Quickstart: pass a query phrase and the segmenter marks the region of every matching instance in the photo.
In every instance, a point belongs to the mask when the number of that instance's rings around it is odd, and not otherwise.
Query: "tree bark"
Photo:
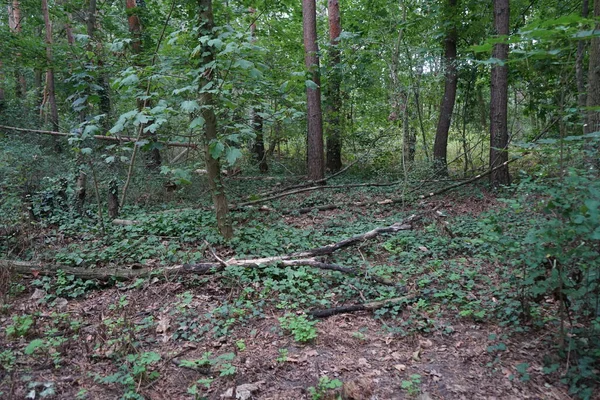
[[[21,9],[19,0],[14,0],[8,4],[8,9],[9,29],[16,35],[20,35],[22,30],[22,20]],[[16,81],[15,88],[15,94],[17,98],[23,98],[27,91],[27,86],[25,77],[20,68],[15,69],[15,77]],[[21,53],[17,53],[15,56],[17,59],[21,57]]]
[[[600,112],[597,111],[598,106],[600,106],[600,37],[594,36],[591,40],[589,54],[588,77],[587,99],[586,104],[588,109],[587,114],[587,123],[585,129],[585,133],[590,133],[600,131]],[[588,152],[587,161],[591,169],[600,169],[600,161],[598,155],[598,148],[597,149],[590,145],[586,146],[587,154]],[[594,0],[594,19],[600,18],[600,0]],[[600,30],[600,23],[596,23],[594,29],[596,31]]]
[[[342,129],[340,116],[341,112],[342,101],[340,89],[341,83],[341,72],[339,68],[341,60],[341,54],[339,48],[339,37],[342,31],[339,3],[339,0],[328,0],[328,15],[330,42],[330,70],[329,83],[327,91],[327,121],[326,125],[327,133],[327,139],[326,167],[329,172],[338,172],[342,167],[341,153],[342,147]]]
[[[448,176],[447,159],[447,148],[449,131],[451,124],[452,116],[455,104],[458,77],[456,64],[457,48],[457,39],[458,35],[454,21],[457,17],[456,12],[456,8],[457,0],[448,0],[448,9],[447,13],[451,24],[444,40],[445,46],[444,62],[445,68],[445,85],[444,94],[440,106],[440,113],[437,126],[433,152],[434,164],[434,170],[438,176]]]
[[[50,110],[50,119],[52,126],[55,131],[59,131],[59,121],[58,112],[55,94],[54,69],[53,65],[52,42],[53,44],[52,35],[52,27],[49,15],[48,4],[48,0],[41,0],[45,29],[46,53],[47,70],[46,73],[46,83],[47,99]],[[57,150],[59,145],[57,144]]]
[[[490,181],[492,185],[510,184],[510,178],[508,164],[504,164],[508,159],[508,125],[507,121],[508,103],[508,62],[509,47],[508,43],[495,43],[493,49],[492,57],[499,61],[493,65],[491,73],[490,130],[490,150],[489,167],[493,171],[490,176]],[[494,0],[494,24],[496,35],[501,36],[507,36],[509,32],[510,11],[509,4],[509,0]],[[502,164],[503,167],[495,169]]]
[[[5,86],[4,88],[5,82],[5,76],[2,62],[0,60],[0,116],[5,106]]]
[[[303,16],[303,36],[305,52],[305,66],[308,71],[312,81],[316,87],[310,87],[314,85],[307,85],[307,125],[308,129],[307,136],[307,171],[309,180],[321,180],[324,176],[324,159],[323,134],[319,65],[317,36],[316,21],[316,0],[303,0],[302,4]]]
[[[109,79],[103,71],[104,64],[102,58],[101,43],[96,36],[97,26],[96,14],[97,12],[97,0],[88,0],[86,20],[86,30],[89,40],[88,51],[94,53],[99,71],[98,75],[96,79],[97,91],[99,98],[99,107],[100,111],[104,116],[102,120],[102,126],[105,131],[109,131],[111,124],[110,118],[111,108],[111,103],[109,91]]]
[[[199,84],[199,97],[202,109],[202,115],[205,121],[204,132],[204,142],[207,176],[216,212],[218,228],[222,236],[227,239],[233,237],[233,230],[229,214],[227,199],[222,181],[220,163],[218,157],[213,157],[211,153],[211,147],[217,140],[217,124],[215,112],[215,102],[211,92],[203,89],[208,84],[212,81],[214,72],[211,66],[215,59],[215,50],[213,46],[209,45],[207,40],[203,45],[200,57],[200,68],[203,69],[201,78]],[[207,36],[210,37],[214,36],[214,19],[212,9],[212,0],[198,0],[199,9],[199,37]]]
[[[263,118],[259,115],[260,109],[254,106],[251,113],[252,121],[252,127],[255,134],[254,145],[254,153],[261,173],[265,173],[268,172],[268,165],[265,152],[264,135],[263,127],[264,129]],[[253,20],[250,27],[251,35],[251,42],[255,43],[257,39],[256,36],[256,21]],[[254,19],[255,10],[251,8],[249,12]]]
[[[580,40],[578,43],[576,61],[575,70],[576,68],[576,81],[578,92],[578,105],[581,109],[585,108],[587,100],[586,98],[585,83],[585,69],[584,65],[585,49],[586,46],[584,41]],[[587,18],[589,14],[589,0],[583,0],[582,5],[582,11],[581,15],[583,18]]]
[[[138,12],[137,0],[126,0],[126,8],[128,20],[129,30],[132,36],[132,49],[135,59],[134,64],[141,68],[144,64],[141,59],[143,50],[142,29],[141,21]],[[154,147],[146,157],[146,166],[148,169],[155,170],[159,169],[162,163],[161,155],[159,149]],[[137,107],[141,113],[144,109],[152,106],[150,100],[146,98],[145,100],[137,99]],[[155,133],[144,134],[153,142],[157,141]]]

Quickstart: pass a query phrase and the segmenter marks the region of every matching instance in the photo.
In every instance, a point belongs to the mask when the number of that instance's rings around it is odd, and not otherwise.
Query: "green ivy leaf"
[[[209,152],[212,158],[214,159],[218,159],[224,151],[225,147],[223,143],[219,141],[215,140],[210,143],[209,148]]]

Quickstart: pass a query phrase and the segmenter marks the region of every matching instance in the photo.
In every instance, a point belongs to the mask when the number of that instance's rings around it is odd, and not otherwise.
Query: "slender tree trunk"
[[[8,9],[9,29],[16,35],[20,35],[22,30],[22,17],[20,4],[20,0],[12,0],[12,2],[9,2]],[[25,77],[21,69],[17,68],[15,71],[15,80],[16,78],[15,93],[17,98],[23,98],[27,91],[27,86]],[[15,55],[18,60],[21,56],[19,52]]]
[[[447,159],[447,150],[449,130],[451,125],[452,116],[455,104],[458,77],[456,64],[457,48],[457,31],[453,22],[447,33],[444,41],[445,45],[444,63],[445,67],[445,85],[444,94],[440,106],[440,112],[436,132],[433,151],[434,165],[434,169],[439,176],[448,176]],[[448,0],[448,13],[450,20],[456,19],[456,0]]]
[[[496,43],[493,48],[493,52],[492,57],[500,61],[492,67],[491,76],[491,92],[490,113],[491,117],[490,126],[490,149],[489,168],[493,169],[508,161],[508,125],[507,121],[508,103],[508,67],[507,63],[508,59],[509,47],[507,43]],[[494,0],[494,23],[496,34],[500,36],[507,36],[509,33],[509,20],[510,15],[509,0]],[[510,178],[508,164],[502,167],[494,170],[490,175],[490,181],[492,185],[510,184]]]
[[[97,26],[96,14],[97,12],[97,0],[89,0],[88,5],[86,23],[86,30],[90,39],[89,50],[94,53],[97,61],[97,65],[99,69],[99,73],[96,82],[98,87],[97,92],[99,96],[99,105],[100,111],[104,116],[102,120],[103,130],[108,131],[111,125],[111,120],[110,116],[111,112],[111,103],[109,87],[109,80],[104,70],[104,64],[102,58],[101,44],[96,36]]]
[[[586,44],[582,39],[578,43],[576,61],[575,70],[576,68],[576,80],[578,92],[578,105],[582,110],[586,105],[587,101],[585,87],[585,69],[584,64],[585,50]],[[589,0],[583,0],[582,5],[582,17],[587,18],[589,14]]]
[[[252,111],[252,124],[253,130],[256,136],[254,143],[254,150],[255,154],[258,164],[260,172],[264,173],[268,172],[268,166],[265,149],[264,140],[264,129],[263,118],[259,114],[259,110],[255,108]]]
[[[48,65],[46,73],[46,87],[47,99],[50,110],[50,120],[54,131],[59,131],[59,121],[58,112],[55,94],[54,69],[53,65],[52,42],[53,44],[52,35],[52,27],[49,15],[48,4],[48,0],[41,0],[45,29],[46,53],[46,61]]]
[[[211,65],[215,59],[215,51],[214,47],[205,42],[202,49],[200,59],[200,67],[204,69],[199,84],[200,93],[199,98],[202,108],[202,115],[205,121],[204,134],[204,142],[207,176],[216,212],[217,222],[220,233],[224,238],[228,239],[233,236],[233,229],[229,215],[227,199],[221,177],[221,171],[219,159],[212,156],[210,149],[213,142],[217,140],[217,124],[215,112],[215,102],[212,95],[209,91],[202,90],[213,78],[213,71]],[[198,0],[199,10],[199,36],[206,36],[210,37],[214,36],[214,19],[212,9],[212,0]]]
[[[416,136],[415,131],[411,129],[410,122],[410,116],[408,104],[409,100],[408,92],[405,99],[406,103],[404,108],[403,123],[403,150],[406,164],[406,168],[414,162],[416,148]]]
[[[341,56],[339,48],[339,37],[342,30],[339,4],[339,0],[328,0],[328,13],[330,44],[330,74],[327,98],[327,138],[326,169],[332,172],[338,172],[342,167],[341,153],[342,147],[342,128],[340,115],[341,113],[342,101],[340,89],[341,83],[341,72],[339,68],[341,60]]]
[[[319,180],[324,178],[324,162],[323,129],[321,101],[318,49],[316,23],[316,0],[303,0],[303,34],[305,53],[305,64],[308,71],[315,86],[311,85],[307,85],[307,122],[308,129],[307,138],[307,171],[309,180]]]
[[[81,168],[76,182],[75,199],[75,209],[78,215],[82,215],[84,208],[86,196],[87,180],[87,174]]]
[[[140,18],[138,14],[138,6],[136,0],[126,0],[126,8],[128,19],[129,30],[132,36],[132,49],[135,59],[134,63],[139,67],[143,66],[144,64],[141,59],[143,47],[142,32],[142,27]],[[148,169],[155,170],[161,167],[162,161],[159,149],[157,148],[153,148],[146,159],[146,165]],[[143,111],[144,109],[152,106],[151,100],[147,99],[142,100],[138,98],[137,103],[138,111]],[[146,135],[153,142],[157,142],[156,133],[150,133]]]
[[[0,60],[0,117],[2,117],[2,114],[4,110],[5,104],[5,86],[4,88],[5,82],[5,76],[2,62]]]
[[[256,157],[260,172],[264,173],[268,172],[268,165],[265,151],[263,118],[259,115],[260,109],[256,107],[253,108],[251,113],[253,130],[255,134],[254,145],[254,152]],[[252,43],[256,42],[256,21],[253,20],[250,27],[251,33],[251,39]],[[255,10],[250,8],[251,17],[254,18]]]
[[[490,109],[486,106],[486,102],[483,95],[483,91],[481,86],[478,86],[477,91],[477,100],[479,107],[480,126],[483,132],[489,132],[488,121],[489,115],[488,110]]]
[[[588,109],[587,114],[587,123],[585,129],[585,133],[590,133],[600,131],[600,112],[596,111],[600,104],[600,37],[594,36],[591,40],[589,55],[588,76],[587,99],[586,104]],[[590,168],[596,170],[600,168],[600,158],[598,154],[598,148],[595,148],[591,145],[586,145],[587,158],[586,158]],[[593,14],[596,21],[600,16],[600,0],[594,0],[594,9]],[[594,30],[599,32],[600,28],[600,23],[596,23]]]

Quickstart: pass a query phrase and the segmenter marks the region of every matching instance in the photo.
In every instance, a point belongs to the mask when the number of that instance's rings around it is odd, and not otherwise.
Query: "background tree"
[[[447,155],[448,137],[456,98],[458,78],[456,60],[458,35],[456,27],[457,11],[457,0],[448,0],[444,19],[447,32],[444,41],[444,56],[443,60],[445,79],[444,94],[441,101],[440,110],[433,151],[434,164],[434,168],[436,172],[443,176],[448,176]]]
[[[211,41],[214,36],[214,19],[212,7],[212,0],[199,0],[199,36],[201,44],[200,58],[199,99],[201,107],[201,114],[204,121],[204,153],[206,164],[208,183],[211,191],[216,214],[219,231],[224,238],[228,239],[233,236],[233,230],[228,210],[228,204],[221,176],[221,169],[219,160],[214,151],[217,141],[217,124],[215,112],[216,105],[211,92],[210,87],[213,82],[214,76],[215,48]]]
[[[489,165],[490,169],[498,168],[490,174],[490,181],[493,185],[510,184],[510,179],[508,165],[500,166],[508,160],[508,58],[509,46],[507,42],[507,36],[509,32],[510,15],[509,0],[494,0],[494,24],[495,32],[499,39],[499,43],[494,44],[492,56],[495,61],[491,69],[490,134],[490,152]]]
[[[53,42],[52,33],[52,25],[51,23],[47,0],[42,0],[41,4],[42,8],[42,13],[44,21],[45,31],[46,53],[46,61],[47,65],[46,74],[46,97],[50,112],[49,113],[51,125],[54,131],[59,131],[59,120],[58,109],[56,100],[55,87],[53,56],[52,46]]]
[[[306,81],[307,105],[307,168],[309,180],[321,180],[324,176],[323,124],[322,118],[319,63],[316,20],[316,5],[315,0],[303,0],[302,4],[303,18],[303,30],[305,54],[305,65],[309,75],[310,79]]]
[[[342,31],[339,0],[328,0],[328,14],[330,46],[329,49],[329,65],[330,69],[329,78],[327,86],[327,106],[326,113],[327,117],[326,130],[326,146],[327,150],[326,157],[326,167],[328,171],[336,172],[340,170],[342,166],[342,120],[340,114],[342,110],[341,85],[341,56],[339,48],[339,37]]]

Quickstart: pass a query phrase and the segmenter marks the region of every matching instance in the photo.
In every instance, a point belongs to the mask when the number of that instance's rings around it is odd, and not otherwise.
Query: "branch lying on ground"
[[[375,205],[397,204],[407,200],[407,195],[411,194],[417,191],[417,189],[413,189],[400,198],[387,199],[382,201],[360,202],[349,202],[335,203],[319,206],[309,207],[288,211],[288,213],[297,212],[304,214],[315,210],[320,211],[331,210],[348,206],[357,206],[361,207]],[[439,190],[418,196],[419,199],[426,199],[444,193],[448,191],[477,181],[489,175],[493,172],[511,163],[520,159],[529,153],[525,153],[520,157],[516,157],[509,160],[472,178],[445,187]]]
[[[308,314],[316,318],[324,318],[344,313],[348,313],[360,311],[373,311],[388,306],[412,300],[416,298],[418,294],[412,294],[412,295],[378,301],[361,304],[352,305],[312,311],[308,312]]]
[[[26,129],[2,125],[0,125],[0,129],[5,129],[20,132],[34,133],[50,135],[55,136],[72,137],[76,137],[76,135],[70,133],[51,131],[30,129]],[[98,135],[94,135],[90,136],[97,140],[113,141],[118,142],[137,142],[136,138],[128,137],[121,137]],[[166,146],[171,147],[197,148],[196,144],[189,143],[171,142],[157,142]]]
[[[323,186],[318,186],[318,185],[336,177],[345,172],[363,158],[361,157],[356,160],[342,169],[336,173],[328,177],[319,180],[313,181],[308,181],[301,184],[294,185],[283,188],[276,189],[271,191],[260,193],[256,196],[263,198],[267,198],[271,199],[271,196],[285,192],[291,191],[293,190],[306,188],[316,186],[313,190],[320,188],[323,188]],[[243,206],[245,204],[241,202],[239,206]]]
[[[410,216],[404,220],[385,227],[379,227],[365,233],[354,236],[332,244],[299,252],[278,256],[248,259],[237,259],[221,260],[209,246],[209,250],[218,261],[193,264],[176,265],[161,269],[145,268],[135,269],[113,268],[90,269],[55,266],[51,266],[41,263],[28,262],[9,260],[0,260],[0,268],[12,269],[16,272],[37,275],[54,275],[59,270],[86,279],[105,279],[112,278],[124,280],[145,276],[155,273],[170,275],[180,273],[189,273],[206,274],[218,272],[229,266],[246,267],[256,267],[262,265],[276,263],[282,266],[309,266],[325,270],[332,270],[348,274],[356,274],[358,270],[324,262],[315,257],[329,255],[338,250],[376,237],[384,233],[390,233],[412,229],[412,224],[421,218],[422,214]],[[391,285],[396,284],[372,275],[370,279],[382,284]]]

